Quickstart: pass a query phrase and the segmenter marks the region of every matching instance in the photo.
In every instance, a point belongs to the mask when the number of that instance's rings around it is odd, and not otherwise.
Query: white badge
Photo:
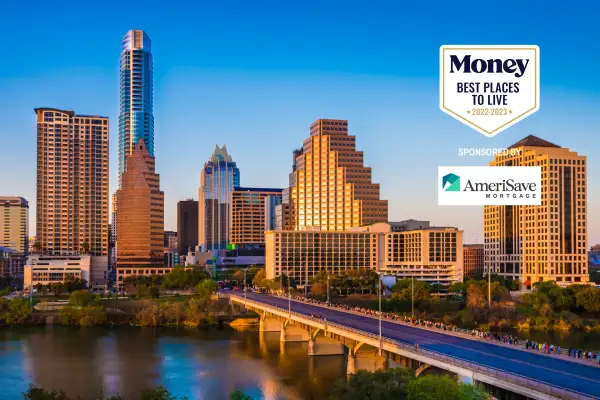
[[[488,137],[492,137],[535,112],[539,109],[540,76],[539,69],[539,47],[535,45],[445,45],[440,47],[440,108],[444,112]]]

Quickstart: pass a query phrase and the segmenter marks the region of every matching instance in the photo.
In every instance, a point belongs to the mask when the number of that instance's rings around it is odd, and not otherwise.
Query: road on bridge
[[[481,341],[463,338],[439,332],[383,321],[382,326],[382,335],[387,338],[411,344],[417,344],[423,348],[507,372],[597,398],[600,398],[600,368],[557,358],[497,345]],[[317,315],[325,318],[329,321],[376,334],[379,334],[377,318],[353,314],[338,310],[326,308],[300,302],[292,301],[291,306],[293,311],[309,315]],[[248,299],[287,309],[289,300],[264,294],[248,293]]]

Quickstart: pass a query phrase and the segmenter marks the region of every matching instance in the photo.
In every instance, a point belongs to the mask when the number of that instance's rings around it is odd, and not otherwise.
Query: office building
[[[77,279],[82,279],[89,283],[92,278],[91,271],[92,257],[88,255],[56,255],[52,256],[42,255],[33,255],[28,258],[27,263],[24,268],[24,289],[27,289],[38,284],[45,285]],[[98,289],[102,289],[101,285]]]
[[[379,184],[371,183],[371,168],[364,166],[363,153],[356,150],[356,137],[348,134],[348,122],[344,120],[319,119],[310,126],[310,137],[305,140],[301,151],[295,152],[294,175],[290,180],[292,210],[294,230],[315,227],[331,231],[345,231],[352,227],[358,227],[379,222],[386,222],[388,215],[388,205],[386,200],[381,200]]]
[[[26,256],[29,252],[28,223],[29,223],[28,216],[29,208],[28,201],[21,197],[14,197],[0,196],[0,214],[2,218],[0,221],[0,247],[10,248],[25,255]]]
[[[178,233],[174,231],[164,231],[164,247],[167,248],[177,248],[177,241]]]
[[[143,275],[162,274],[169,271],[164,267],[164,194],[160,189],[160,177],[155,172],[155,162],[154,157],[150,155],[144,141],[140,139],[133,152],[127,159],[127,167],[125,172],[122,176],[121,188],[117,191],[118,226],[117,241],[117,284],[121,285],[125,277],[133,275]]]
[[[596,270],[600,269],[600,245],[595,245],[590,248],[590,249],[588,256],[589,265],[590,269]]]
[[[483,244],[464,244],[463,247],[464,274],[466,278],[467,277],[474,278],[483,276],[484,272],[485,264],[485,252]]]
[[[293,277],[300,286],[304,286],[313,276],[321,271],[328,271],[334,275],[348,269],[365,268],[374,269],[386,275],[395,276],[399,278],[413,278],[432,283],[447,284],[463,281],[463,255],[462,242],[463,232],[455,228],[434,227],[402,232],[392,232],[388,223],[377,223],[369,226],[352,228],[345,231],[324,231],[317,227],[300,231],[270,231],[265,233],[266,240],[265,263],[267,279],[272,279],[283,273]]]
[[[40,248],[40,253],[49,256],[88,254],[92,259],[91,285],[105,285],[99,277],[105,277],[108,263],[108,173],[109,163],[108,138],[109,122],[107,117],[88,115],[78,115],[74,112],[49,108],[37,108],[37,185],[36,240]]]
[[[274,210],[275,216],[274,227],[266,230],[293,230],[293,222],[292,218],[290,196],[289,197],[290,187],[283,189],[281,197],[281,203],[274,206]]]
[[[140,139],[144,141],[150,156],[154,156],[154,128],[153,105],[153,60],[151,50],[151,40],[143,30],[129,30],[122,40],[120,63],[120,102],[118,156],[118,170],[119,188],[121,184],[121,176],[125,172],[127,158],[133,151],[134,147]]]
[[[484,206],[485,263],[487,271],[509,278],[516,279],[528,290],[535,282],[555,281],[560,285],[588,282],[587,225],[587,166],[586,157],[534,136],[529,136],[509,147],[517,154],[500,154],[489,164],[493,166],[540,166],[542,171],[542,193],[540,206]]]
[[[12,248],[0,247],[0,276],[5,277],[11,277],[19,279],[23,278],[25,258],[24,254]]]
[[[272,230],[276,229],[278,217],[277,211],[277,207],[282,204],[282,189],[275,189],[278,191],[273,194],[269,195],[265,198],[265,205],[264,214],[265,220],[264,231]]]
[[[234,244],[239,248],[260,248],[264,247],[265,241],[265,227],[270,224],[274,224],[274,206],[281,197],[282,189],[258,188],[253,188],[237,187],[232,190],[230,204],[230,228],[229,243]]]
[[[187,199],[189,200],[179,201],[177,207],[177,230],[178,254],[181,255],[187,254],[189,250],[194,250],[198,244],[198,201]]]
[[[202,251],[222,250],[227,248],[230,231],[230,196],[234,188],[240,186],[240,172],[232,158],[228,153],[225,144],[221,148],[217,145],[214,152],[201,172],[201,185],[199,190],[198,229],[198,243]]]

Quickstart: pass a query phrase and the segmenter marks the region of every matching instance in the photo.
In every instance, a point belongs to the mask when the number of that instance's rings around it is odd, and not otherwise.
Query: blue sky
[[[53,1],[4,1],[0,15],[0,141],[1,195],[21,195],[31,201],[30,224],[32,234],[35,228],[35,121],[33,108],[42,106],[71,109],[79,113],[107,115],[111,120],[111,194],[116,187],[116,146],[118,111],[118,68],[121,38],[130,29],[143,29],[151,36],[155,66],[155,155],[166,200],[165,229],[176,229],[176,201],[197,196],[200,170],[217,143],[226,145],[240,168],[242,186],[285,187],[291,167],[292,152],[308,136],[308,125],[318,117],[348,119],[351,133],[357,135],[357,144],[390,206],[390,220],[413,218],[464,228],[466,242],[482,241],[482,207],[437,207],[437,165],[486,165],[487,157],[458,157],[460,147],[506,147],[531,133],[588,156],[589,244],[600,243],[600,139],[600,86],[597,18],[600,7],[592,2],[515,1],[493,2],[308,1],[247,1],[97,2]],[[438,101],[439,46],[445,44],[538,44],[541,52],[541,110],[493,138],[485,137],[441,112]]]

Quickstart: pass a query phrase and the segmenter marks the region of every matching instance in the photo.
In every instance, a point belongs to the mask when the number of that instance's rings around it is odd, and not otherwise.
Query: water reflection
[[[71,396],[92,399],[104,394],[120,393],[128,399],[136,399],[142,389],[163,384],[174,394],[187,396],[191,399],[227,399],[230,391],[241,390],[256,399],[278,400],[283,399],[326,399],[334,381],[345,375],[345,356],[307,357],[307,343],[288,343],[281,346],[278,333],[260,333],[256,330],[236,331],[230,329],[190,330],[160,330],[129,328],[109,330],[97,328],[78,329],[57,326],[0,330],[0,355],[3,367],[0,382],[8,399],[19,399],[30,382],[46,388],[64,389]]]

